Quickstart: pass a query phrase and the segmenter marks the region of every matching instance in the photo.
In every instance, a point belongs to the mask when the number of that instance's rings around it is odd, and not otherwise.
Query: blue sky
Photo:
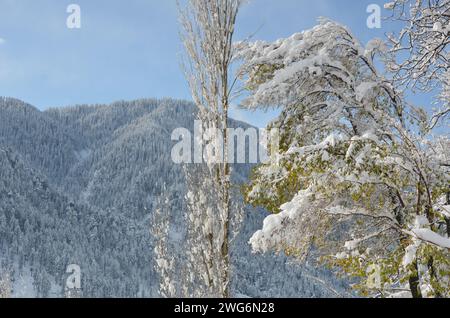
[[[0,0],[0,40],[0,74],[0,96],[9,96],[21,99],[41,109],[84,103],[108,103],[118,100],[127,100],[146,97],[168,97],[190,99],[188,88],[179,67],[179,56],[182,49],[178,35],[176,0],[38,0]],[[252,0],[241,11],[237,28],[237,39],[245,38],[256,31],[255,39],[274,40],[314,26],[318,17],[325,16],[347,25],[364,43],[375,37],[381,37],[393,27],[385,23],[383,29],[370,29],[365,25],[369,14],[365,12],[369,4],[376,3],[382,6],[385,0]],[[235,110],[231,116],[262,127],[275,113],[252,113]],[[67,6],[76,2],[81,8],[81,29],[70,29],[66,28]]]

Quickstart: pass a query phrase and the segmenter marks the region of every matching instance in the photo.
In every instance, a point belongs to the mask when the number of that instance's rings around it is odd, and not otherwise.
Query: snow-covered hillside
[[[111,105],[79,106],[41,111],[18,100],[0,97],[0,272],[11,272],[14,281],[13,296],[35,295],[41,297],[61,297],[67,276],[66,269],[69,264],[79,264],[82,274],[82,292],[84,297],[157,297],[159,280],[153,269],[153,239],[150,233],[152,214],[158,202],[168,202],[160,198],[170,198],[170,214],[174,256],[181,260],[184,256],[182,244],[185,227],[183,216],[185,212],[185,181],[181,166],[173,164],[169,154],[173,144],[170,138],[171,132],[178,127],[192,128],[194,120],[194,106],[184,101],[151,99],[115,103]],[[311,297],[336,296],[344,291],[344,285],[323,269],[293,265],[285,256],[253,255],[247,241],[260,226],[267,213],[247,207],[241,235],[233,245],[233,291],[235,295],[247,295],[251,297],[281,296],[288,297]],[[236,180],[245,180],[251,168],[248,164],[234,167]],[[26,277],[26,284],[20,283]],[[245,125],[237,122],[232,125]]]

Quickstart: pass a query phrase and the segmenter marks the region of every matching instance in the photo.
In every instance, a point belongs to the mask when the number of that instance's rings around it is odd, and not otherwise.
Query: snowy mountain
[[[23,296],[24,292],[17,282],[27,276],[27,296],[48,297],[64,297],[63,287],[67,278],[66,269],[69,264],[78,264],[82,272],[82,297],[158,297],[159,278],[153,269],[153,239],[150,233],[152,214],[158,202],[170,202],[173,253],[179,258],[183,258],[182,242],[185,231],[184,213],[186,209],[184,199],[186,191],[184,176],[181,166],[172,163],[170,155],[173,143],[170,138],[171,133],[177,126],[192,129],[194,118],[194,106],[188,102],[166,99],[162,100],[150,99],[91,106],[86,105],[41,111],[16,99],[0,98],[0,272],[10,272],[16,281],[14,295]],[[334,296],[345,291],[344,284],[336,279],[326,270],[292,264],[285,256],[252,254],[247,241],[261,225],[266,213],[248,207],[240,236],[233,246],[233,291],[235,295],[247,295],[251,297],[315,297]],[[235,180],[247,180],[251,165],[234,166]],[[235,121],[233,125],[248,126]]]

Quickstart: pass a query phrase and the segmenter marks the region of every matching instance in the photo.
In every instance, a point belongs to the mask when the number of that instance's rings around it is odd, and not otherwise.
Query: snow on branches
[[[251,109],[282,106],[282,115],[270,125],[280,130],[281,138],[279,165],[267,164],[255,169],[251,183],[245,190],[247,200],[254,205],[262,205],[276,214],[267,217],[262,229],[253,236],[250,242],[255,250],[263,252],[274,250],[305,259],[312,251],[320,253],[331,263],[351,274],[369,280],[368,272],[376,268],[380,277],[376,290],[382,290],[388,294],[404,285],[408,280],[425,282],[431,287],[422,291],[435,295],[450,294],[444,278],[450,270],[448,231],[450,227],[437,204],[449,190],[449,151],[447,138],[434,138],[415,133],[421,124],[404,104],[402,95],[395,89],[393,84],[378,73],[374,61],[376,55],[385,49],[381,40],[373,40],[364,48],[346,27],[329,20],[321,20],[317,27],[271,43],[259,41],[252,43],[237,43],[239,55],[243,62],[241,73],[249,94],[242,105]],[[404,258],[410,258],[412,254],[406,251],[414,252],[412,266],[402,266]],[[417,226],[417,217],[428,220]],[[359,288],[368,292],[366,283]],[[422,275],[425,267],[430,275]]]
[[[394,19],[402,22],[404,26],[398,35],[394,34],[389,35],[391,57],[388,66],[389,70],[395,74],[394,78],[398,84],[429,92],[439,91],[436,102],[438,106],[432,118],[431,127],[435,126],[439,120],[450,114],[450,50],[450,0],[396,0],[385,5],[387,9],[392,10]]]
[[[162,297],[171,298],[178,296],[174,280],[175,268],[176,267],[174,257],[170,255],[169,245],[170,219],[170,215],[167,210],[164,210],[163,207],[170,207],[168,198],[164,198],[164,202],[160,197],[157,202],[157,207],[153,214],[151,232],[156,242],[154,250],[155,256],[155,270],[160,274],[160,285],[159,292]]]

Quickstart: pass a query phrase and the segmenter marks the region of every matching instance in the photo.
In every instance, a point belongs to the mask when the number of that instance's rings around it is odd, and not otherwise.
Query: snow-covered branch
[[[404,26],[399,34],[393,34],[389,35],[391,56],[388,66],[398,84],[429,92],[439,91],[436,101],[437,108],[432,116],[431,127],[433,127],[450,113],[450,25],[450,0],[432,0],[428,1],[418,0],[396,0],[386,4],[386,8],[392,10],[394,19],[402,22]]]

